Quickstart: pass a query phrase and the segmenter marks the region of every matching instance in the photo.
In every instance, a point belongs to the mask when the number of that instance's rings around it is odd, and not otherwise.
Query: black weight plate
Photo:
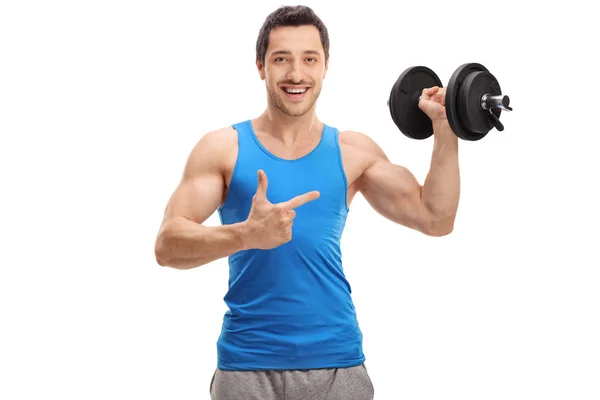
[[[433,128],[431,119],[418,107],[419,99],[422,93],[423,89],[435,86],[442,87],[442,83],[438,76],[429,68],[422,66],[416,66],[407,69],[401,74],[393,86],[390,95],[388,103],[392,119],[396,125],[404,135],[410,138],[422,140],[430,137],[433,133]]]
[[[491,119],[490,112],[482,107],[482,99],[484,95],[501,95],[501,90],[498,81],[490,72],[480,71],[468,75],[460,87],[458,98],[458,109],[460,121],[467,130],[471,140],[479,140],[485,136],[494,126]],[[501,110],[494,107],[491,111],[499,120]]]
[[[477,140],[482,138],[477,135],[469,134],[468,130],[462,123],[459,116],[459,111],[458,96],[460,92],[460,88],[464,80],[472,73],[482,71],[486,72],[488,71],[483,65],[476,63],[467,63],[460,66],[451,76],[446,92],[446,98],[445,103],[447,118],[450,126],[455,134],[460,138],[464,140]]]

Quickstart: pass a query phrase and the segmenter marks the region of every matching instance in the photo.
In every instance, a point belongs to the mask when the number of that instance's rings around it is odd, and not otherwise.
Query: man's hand
[[[457,138],[450,126],[447,119],[445,104],[446,88],[441,88],[436,86],[431,88],[427,88],[423,90],[419,103],[419,107],[432,121],[435,136],[439,137],[440,133],[443,137],[450,136],[453,140]]]
[[[419,103],[419,107],[433,122],[447,120],[445,105],[445,100],[446,88],[440,88],[436,86],[431,88],[427,88],[423,90]]]
[[[264,171],[258,170],[258,185],[257,190],[253,198],[250,212],[248,218],[243,224],[245,247],[251,249],[272,249],[290,241],[292,238],[292,226],[296,213],[294,209],[310,201],[312,201],[320,197],[319,191],[312,191],[295,197],[288,201],[276,204],[270,203],[266,195],[268,183],[266,175]]]

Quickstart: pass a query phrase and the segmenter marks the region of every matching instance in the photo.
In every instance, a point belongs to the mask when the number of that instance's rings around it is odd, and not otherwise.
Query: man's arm
[[[158,265],[180,269],[191,269],[230,255],[245,248],[239,224],[235,224],[212,227],[203,226],[202,223],[215,212],[224,199],[225,185],[222,167],[225,155],[231,150],[231,143],[236,144],[227,130],[208,132],[193,148],[187,160],[181,180],[168,202],[162,223],[155,242],[155,254]]]
[[[458,157],[458,139],[445,122],[434,123],[434,146],[432,154],[430,169],[423,185],[419,184],[414,175],[404,167],[391,163],[380,147],[366,136],[360,135],[361,147],[374,157],[359,179],[358,188],[370,205],[383,216],[392,221],[432,236],[443,236],[452,232],[459,202],[460,184]]]

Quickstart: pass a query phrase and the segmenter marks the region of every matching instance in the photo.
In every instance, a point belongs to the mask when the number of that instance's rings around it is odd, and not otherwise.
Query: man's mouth
[[[288,98],[296,100],[302,99],[306,94],[310,88],[308,87],[294,87],[284,86],[280,88],[284,91],[284,92]]]

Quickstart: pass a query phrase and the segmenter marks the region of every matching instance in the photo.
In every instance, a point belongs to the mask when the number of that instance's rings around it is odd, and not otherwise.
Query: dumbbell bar
[[[475,141],[484,138],[493,127],[500,131],[505,130],[499,118],[502,110],[511,111],[509,96],[502,95],[498,81],[483,65],[475,63],[468,63],[460,66],[452,75],[446,91],[445,105],[448,122],[454,133],[463,140]],[[392,88],[388,102],[388,106],[393,120],[396,125],[405,136],[415,139],[425,139],[433,135],[433,128],[431,120],[418,106],[423,89],[435,86],[443,87],[440,78],[430,69],[423,66],[415,66],[407,69],[401,74]]]

